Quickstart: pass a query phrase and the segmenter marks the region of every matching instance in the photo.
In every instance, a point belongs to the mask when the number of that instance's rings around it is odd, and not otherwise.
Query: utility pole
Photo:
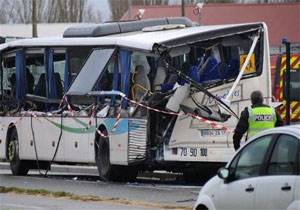
[[[37,17],[36,4],[36,0],[32,0],[32,37],[37,37]]]
[[[128,11],[129,15],[128,13],[129,17],[129,20],[131,20],[132,16],[131,12],[132,14],[131,10],[132,2],[131,0],[128,0]]]
[[[291,102],[290,97],[290,43],[287,39],[283,39],[282,42],[286,47],[286,64],[285,81],[285,91],[286,109],[286,125],[290,125],[290,106]]]
[[[183,16],[184,18],[185,14],[185,0],[181,0],[181,16]]]

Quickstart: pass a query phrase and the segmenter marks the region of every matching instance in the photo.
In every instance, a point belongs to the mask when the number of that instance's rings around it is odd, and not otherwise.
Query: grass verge
[[[15,187],[8,187],[0,186],[0,193],[12,193],[28,195],[35,195],[52,197],[57,198],[63,198],[78,201],[83,201],[87,202],[91,201],[98,202],[102,202],[118,204],[132,206],[146,207],[150,208],[163,209],[185,210],[190,210],[191,208],[192,207],[181,206],[177,206],[169,204],[152,203],[139,201],[130,200],[118,198],[109,198],[91,195],[77,195],[72,193],[61,191],[51,191],[43,189],[27,189]]]

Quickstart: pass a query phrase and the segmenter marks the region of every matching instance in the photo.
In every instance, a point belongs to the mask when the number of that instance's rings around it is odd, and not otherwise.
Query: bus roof
[[[3,51],[15,48],[24,47],[42,47],[77,46],[118,46],[138,49],[146,51],[152,51],[155,44],[164,44],[169,47],[182,44],[193,41],[200,41],[224,36],[231,34],[236,34],[256,30],[262,27],[262,23],[247,23],[245,24],[212,25],[210,26],[195,26],[176,29],[146,32],[140,31],[110,35],[99,37],[68,38],[57,37],[41,38],[23,39],[10,42],[0,45],[0,51]]]

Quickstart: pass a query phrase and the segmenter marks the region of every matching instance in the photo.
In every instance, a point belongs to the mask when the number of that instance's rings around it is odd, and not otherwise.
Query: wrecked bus
[[[86,25],[68,28],[64,33],[63,38],[43,38],[19,40],[1,45],[1,103],[0,158],[9,160],[13,175],[26,175],[30,169],[49,170],[52,162],[70,164],[85,163],[97,165],[102,180],[133,180],[139,171],[161,169],[182,173],[187,180],[199,179],[228,161],[233,154],[232,136],[239,114],[245,107],[250,105],[250,93],[254,90],[262,90],[267,104],[271,103],[271,86],[268,35],[266,25],[258,23],[206,26],[196,26],[187,18],[162,18],[157,19]]]

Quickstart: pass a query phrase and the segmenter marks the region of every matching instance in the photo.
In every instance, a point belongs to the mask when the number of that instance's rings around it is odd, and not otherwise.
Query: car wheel
[[[200,205],[196,207],[196,210],[209,210],[206,206],[202,205]]]
[[[13,128],[10,135],[8,143],[8,159],[10,163],[10,167],[13,175],[27,175],[29,168],[26,161],[22,160],[20,160],[19,153],[19,147],[18,134],[16,128]]]

